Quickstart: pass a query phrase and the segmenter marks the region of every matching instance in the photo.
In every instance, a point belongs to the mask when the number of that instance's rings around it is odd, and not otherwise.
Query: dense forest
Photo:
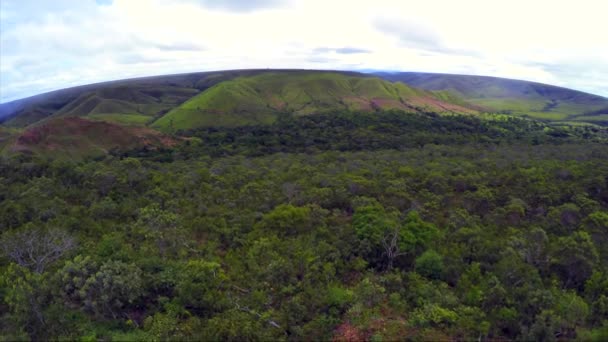
[[[280,340],[518,340],[608,340],[608,132],[596,127],[559,127],[501,115],[483,116],[388,113],[335,113],[300,117],[284,116],[271,125],[196,129],[179,132],[182,142],[172,148],[114,151],[106,156],[79,160],[49,159],[39,155],[21,154],[0,158],[0,340]]]

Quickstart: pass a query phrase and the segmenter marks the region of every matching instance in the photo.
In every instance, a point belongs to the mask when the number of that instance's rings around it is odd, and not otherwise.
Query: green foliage
[[[434,304],[430,304],[415,310],[412,314],[412,322],[414,326],[419,327],[448,327],[454,324],[458,319],[458,314],[453,311],[439,306]]]
[[[354,296],[353,291],[343,288],[339,286],[332,286],[328,288],[327,295],[327,304],[334,307],[341,309],[345,307],[352,302]]]
[[[439,279],[441,276],[444,268],[443,261],[443,257],[434,250],[427,250],[420,256],[415,260],[416,271],[422,275],[428,278],[433,279]]]
[[[308,207],[298,207],[288,204],[282,204],[273,209],[272,211],[264,215],[261,221],[256,225],[256,229],[260,229],[268,232],[275,233],[282,236],[294,236],[300,234],[305,233],[311,229],[311,209]]]
[[[415,73],[408,72],[385,74],[381,76],[393,81],[401,81],[415,87],[434,91],[442,96],[447,92],[452,95],[449,99],[453,102],[459,99],[482,106],[490,110],[516,115],[523,115],[542,120],[577,120],[590,122],[606,120],[602,114],[607,112],[608,101],[600,96],[548,85],[516,80],[479,76]],[[458,98],[453,100],[454,93],[458,94]],[[591,115],[583,115],[590,112],[594,113]]]
[[[323,113],[331,111],[352,111],[373,112],[382,109],[398,109],[413,112],[425,111],[446,112],[454,111],[464,113],[474,111],[467,108],[467,104],[461,101],[441,103],[453,99],[412,88],[402,83],[393,83],[376,78],[350,75],[332,72],[268,72],[259,75],[237,78],[219,83],[187,101],[154,122],[153,126],[166,131],[191,129],[202,127],[233,127],[260,124],[271,124],[286,114],[305,115]]]
[[[199,315],[211,315],[225,307],[228,303],[222,292],[222,286],[226,278],[218,263],[199,260],[189,260],[179,275],[175,288],[178,302],[189,311],[197,313]]]
[[[596,128],[555,129],[533,121],[493,116],[486,118],[392,112],[371,114],[349,112],[284,118],[269,126],[202,129],[190,132],[199,138],[166,150],[137,150],[78,161],[48,160],[25,154],[0,160],[0,240],[8,247],[0,257],[0,330],[4,340],[365,340],[516,340],[601,338],[608,313],[606,213],[608,209],[608,155],[604,132]],[[37,256],[64,239],[79,242],[41,268],[17,265],[9,252],[17,245]],[[384,92],[373,81],[359,86]],[[61,231],[50,240],[46,232]]]
[[[372,245],[381,245],[382,241],[385,237],[385,235],[399,225],[398,219],[396,213],[392,211],[387,212],[385,208],[379,203],[375,203],[372,205],[358,207],[353,216],[353,225],[357,234],[360,239],[367,241]]]
[[[0,277],[0,287],[3,300],[10,314],[6,323],[7,328],[3,330],[3,336],[6,332],[8,338],[22,339],[27,335],[38,338],[42,337],[45,329],[45,318],[43,310],[43,306],[45,303],[45,290],[43,286],[45,280],[43,275],[33,272],[24,267],[11,263]]]
[[[553,247],[552,256],[552,263],[561,276],[564,286],[577,288],[582,286],[586,280],[590,277],[599,258],[596,248],[590,236],[586,232],[578,231],[569,236],[558,238]]]
[[[67,305],[105,317],[117,318],[143,294],[142,271],[133,264],[127,264],[120,261],[108,261],[99,266],[88,257],[77,256],[73,261],[67,263],[58,275],[59,282],[62,286],[60,293]]]

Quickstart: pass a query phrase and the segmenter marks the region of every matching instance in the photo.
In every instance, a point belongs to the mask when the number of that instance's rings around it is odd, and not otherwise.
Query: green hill
[[[269,124],[276,120],[279,115],[289,113],[296,115],[306,115],[316,113],[322,113],[340,110],[369,112],[379,110],[397,109],[412,112],[430,111],[438,113],[448,112],[471,113],[472,109],[465,107],[464,102],[456,103],[445,101],[439,96],[430,92],[412,88],[401,83],[393,83],[374,77],[365,77],[334,72],[269,72],[258,75],[238,78],[220,83],[192,98],[154,122],[152,126],[168,131],[212,126],[238,126],[252,124]]]
[[[59,90],[5,103],[0,104],[0,122],[3,126],[22,128],[50,117],[63,116],[86,116],[90,118],[123,123],[134,123],[141,124],[151,121],[200,92],[219,82],[239,76],[258,73],[262,71],[250,70],[208,72],[158,76],[114,81],[87,85]]]
[[[94,84],[56,91],[0,105],[0,125],[19,129],[43,123],[52,118],[79,116],[92,120],[109,122],[124,125],[149,126],[167,131],[214,126],[232,127],[253,124],[268,124],[274,122],[280,115],[289,113],[297,116],[340,111],[356,111],[369,112],[394,109],[410,112],[459,113],[494,112],[533,118],[556,124],[579,125],[608,125],[608,99],[598,96],[568,89],[537,83],[489,77],[419,73],[378,73],[374,75],[338,71],[282,70],[232,70],[149,77]]]
[[[350,73],[297,71],[241,71],[140,80],[77,89],[1,106],[12,120],[40,118],[24,128],[0,126],[0,341],[381,341],[607,341],[608,333],[608,127],[564,127],[503,114],[439,114],[458,112],[473,113],[462,92],[421,90],[368,75]],[[145,125],[171,130],[176,124],[191,128],[171,137]],[[167,114],[153,106],[172,107]]]
[[[608,124],[608,99],[603,97],[570,89],[532,82],[492,77],[410,72],[401,73],[375,73],[375,75],[391,81],[400,81],[414,87],[434,91],[448,91],[488,111],[501,112],[519,116],[526,116],[541,120],[563,122],[572,121],[598,124]]]

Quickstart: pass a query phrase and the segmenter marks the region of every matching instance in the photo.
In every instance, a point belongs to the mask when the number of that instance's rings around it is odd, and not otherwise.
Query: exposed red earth
[[[99,152],[106,152],[113,149],[129,149],[146,147],[151,148],[167,147],[174,146],[178,141],[157,131],[143,127],[123,126],[107,122],[89,120],[78,117],[66,117],[51,120],[42,124],[28,128],[16,139],[11,148],[12,151],[34,151],[63,152],[73,155],[80,155],[87,154],[87,151],[92,150]]]

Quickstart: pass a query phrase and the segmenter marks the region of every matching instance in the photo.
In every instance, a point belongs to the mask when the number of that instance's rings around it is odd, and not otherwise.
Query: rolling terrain
[[[75,341],[399,341],[608,341],[608,129],[595,124],[579,127],[497,113],[465,100],[480,95],[462,85],[462,92],[423,89],[356,73],[296,71],[237,71],[131,80],[68,90],[2,105],[9,118],[0,128],[0,341],[58,340]],[[567,102],[574,93],[564,90],[562,95],[543,93],[558,102],[550,111]],[[513,90],[503,96],[524,101],[526,95]],[[581,94],[580,103],[596,101]]]
[[[403,82],[413,87],[434,91],[447,91],[487,110],[521,116],[529,117],[540,120],[571,124],[576,123],[587,123],[608,125],[608,99],[603,97],[574,90],[539,83],[493,77],[409,72],[399,73],[375,73],[375,75],[394,82],[398,81]]]
[[[275,121],[279,115],[289,113],[297,116],[324,113],[334,111],[356,111],[371,112],[381,110],[397,109],[407,112],[428,112],[443,113],[448,112],[475,113],[463,103],[446,101],[434,93],[412,88],[400,83],[391,83],[375,77],[361,77],[332,72],[320,72],[306,73],[300,72],[280,73],[270,72],[250,77],[241,77],[220,83],[194,97],[157,120],[151,126],[167,131],[215,126],[241,126],[251,124],[269,124]]]
[[[280,112],[301,115],[339,110],[357,110],[361,111],[395,109],[411,112],[425,110],[437,112],[495,112],[527,117],[557,123],[579,124],[583,123],[608,125],[608,99],[598,96],[564,88],[530,82],[490,77],[407,72],[401,73],[376,73],[372,75],[352,72],[321,72],[298,70],[235,70],[149,77],[101,83],[60,90],[6,103],[0,104],[0,122],[5,127],[23,128],[51,117],[81,116],[91,119],[131,125],[149,125],[167,130],[173,121],[173,129],[184,129],[201,126],[225,125],[232,126],[243,124],[272,122]],[[392,82],[402,82],[408,85],[385,82],[376,77]]]
[[[85,150],[90,147],[93,154],[113,148],[128,148],[144,146],[133,142],[141,138],[137,129],[148,129],[146,134],[155,130],[167,133],[210,128],[228,128],[271,125],[281,118],[345,112],[374,113],[392,110],[408,113],[463,114],[484,117],[484,113],[496,113],[537,119],[551,125],[583,125],[608,126],[608,99],[568,89],[535,83],[488,77],[416,73],[377,73],[372,75],[353,72],[296,70],[233,70],[150,77],[94,84],[56,91],[0,105],[0,148],[4,151],[63,151],[68,155],[86,155]],[[27,138],[41,129],[51,141],[33,144]],[[110,127],[131,138],[118,140],[118,135],[110,134]],[[108,146],[108,139],[116,139],[114,145]],[[103,128],[82,130],[80,126]]]
[[[126,121],[138,123],[146,123],[155,116],[159,116],[193,96],[215,84],[234,77],[262,72],[255,70],[231,71],[206,72],[158,76],[114,81],[87,85],[54,91],[22,99],[0,104],[0,122],[3,126],[22,128],[52,116],[85,116],[112,121],[124,122],[125,118],[117,118],[117,115],[136,115]]]

